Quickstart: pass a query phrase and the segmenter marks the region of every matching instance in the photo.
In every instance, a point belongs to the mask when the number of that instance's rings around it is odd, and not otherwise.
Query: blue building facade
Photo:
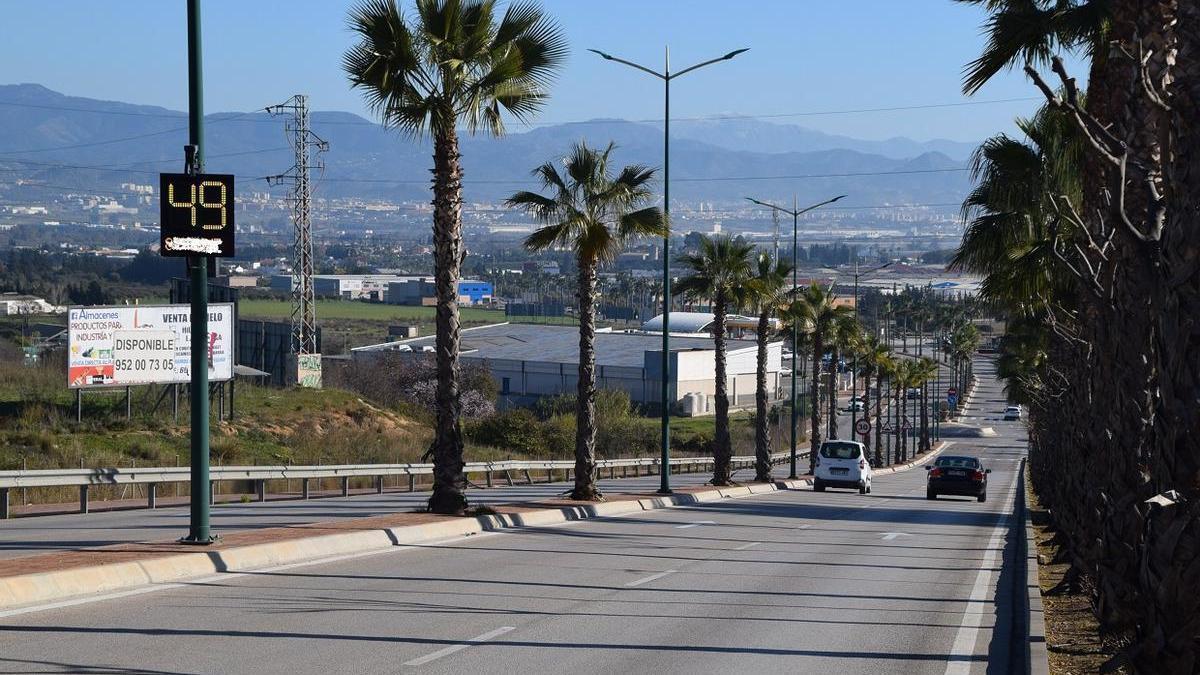
[[[458,295],[469,297],[472,304],[476,304],[493,297],[493,285],[489,282],[463,279],[459,281],[458,290]]]

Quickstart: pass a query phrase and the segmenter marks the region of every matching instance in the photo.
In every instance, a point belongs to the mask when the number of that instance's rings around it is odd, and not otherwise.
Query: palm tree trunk
[[[894,430],[896,435],[895,446],[895,457],[897,464],[906,461],[903,426],[902,421],[902,408],[904,400],[904,386],[902,381],[898,378],[896,384],[895,397],[896,403],[895,426]]]
[[[931,449],[929,431],[929,417],[928,413],[929,409],[927,380],[922,383],[922,395],[920,401],[921,408],[920,413],[920,438],[919,453],[927,452]]]
[[[443,514],[461,513],[468,507],[464,492],[467,483],[463,468],[463,436],[460,419],[461,406],[458,382],[459,332],[460,328],[457,289],[464,252],[461,231],[462,173],[457,135],[452,128],[436,135],[434,143],[434,233],[436,296],[436,364],[437,376],[435,437],[430,452],[434,465],[432,493],[427,506],[431,512]]]
[[[883,466],[884,459],[882,454],[883,448],[882,423],[882,403],[884,388],[883,374],[881,371],[877,385],[878,388],[875,399],[876,406],[875,427],[875,456],[876,466]]]
[[[830,380],[829,393],[829,426],[827,431],[829,439],[835,439],[839,438],[837,421],[837,385],[839,377],[838,369],[839,367],[839,351],[835,343],[831,353],[830,371],[829,376]]]
[[[863,374],[864,378],[864,389],[862,397],[863,405],[863,413],[862,418],[867,425],[868,433],[863,435],[864,449],[864,456],[869,455],[871,447],[870,426],[870,405],[869,407],[870,394],[871,370],[869,368],[864,370]],[[857,429],[853,431],[857,434]],[[851,406],[855,405],[852,401]],[[877,460],[875,465],[878,466]]]
[[[714,303],[715,375],[715,399],[716,409],[714,443],[714,475],[711,483],[719,486],[731,484],[731,462],[732,452],[729,428],[729,403],[727,390],[726,343],[725,333],[726,329],[726,310],[727,300],[722,293],[718,293]]]
[[[579,260],[579,357],[577,395],[575,460],[575,486],[570,497],[576,500],[593,501],[603,497],[596,484],[596,467],[595,444],[596,440],[595,379],[595,313],[596,267],[594,262]]]
[[[821,403],[819,386],[820,382],[820,369],[821,355],[823,351],[823,341],[819,331],[814,331],[813,342],[810,405],[810,441],[809,474],[815,473],[815,463],[821,442],[820,419],[820,413]]]
[[[770,446],[768,410],[767,379],[766,375],[770,318],[770,311],[761,311],[758,318],[757,335],[756,404],[755,452],[756,456],[756,481],[765,482],[771,481]]]

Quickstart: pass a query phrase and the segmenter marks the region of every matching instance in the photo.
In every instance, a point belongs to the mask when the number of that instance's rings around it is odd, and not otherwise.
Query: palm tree
[[[920,442],[918,451],[922,453],[927,452],[931,449],[929,416],[929,403],[928,382],[936,377],[938,369],[937,361],[929,357],[922,357],[914,363],[914,374],[921,388],[920,411]]]
[[[891,464],[892,457],[889,439],[889,451],[887,457],[883,456],[884,439],[883,432],[883,401],[886,395],[890,402],[892,396],[893,384],[896,373],[897,359],[892,350],[885,346],[885,350],[879,357],[877,364],[878,381],[876,400],[875,442],[877,465],[882,466]]]
[[[1089,60],[1104,60],[1107,52],[1106,45],[1107,28],[1110,12],[1110,0],[956,0],[968,4],[985,5],[990,15],[984,27],[989,40],[982,54],[965,68],[963,90],[965,94],[974,94],[995,75],[1004,70],[1030,61],[1045,64],[1059,50],[1083,48]]]
[[[860,367],[864,378],[863,409],[863,418],[870,429],[871,377],[878,374],[877,386],[881,387],[885,362],[890,353],[886,346],[880,342],[877,336],[871,335],[864,340],[861,352],[859,356]],[[879,433],[878,428],[876,432],[875,455],[875,466],[882,466],[883,459],[882,452],[879,442]],[[876,422],[877,428],[881,423],[879,419],[881,409],[880,395],[876,399]],[[871,438],[869,433],[863,436],[869,452],[871,444]]]
[[[821,418],[820,383],[821,364],[829,338],[831,327],[853,313],[852,307],[836,306],[832,288],[825,288],[814,282],[799,292],[799,296],[790,304],[788,311],[790,320],[799,322],[802,332],[808,335],[811,345],[812,365],[810,399],[810,474],[813,470],[821,441],[820,422]],[[834,365],[831,361],[831,389]]]
[[[788,278],[792,271],[792,266],[789,262],[777,260],[773,262],[771,257],[764,252],[757,256],[753,277],[741,286],[740,304],[756,312],[758,320],[756,333],[757,347],[755,450],[756,458],[756,481],[771,482],[769,410],[769,400],[767,392],[767,365],[768,343],[772,331],[771,318],[785,306],[790,289]]]
[[[572,249],[576,257],[578,272],[579,326],[579,359],[576,409],[575,486],[570,497],[577,500],[595,500],[603,497],[597,487],[595,447],[596,435],[595,313],[598,267],[614,259],[628,240],[645,236],[665,236],[667,228],[660,209],[644,206],[653,196],[648,186],[654,175],[654,170],[637,165],[627,166],[614,176],[609,169],[609,157],[615,146],[611,144],[601,152],[580,142],[563,161],[564,174],[552,161],[542,165],[532,172],[552,194],[547,196],[527,191],[516,192],[505,202],[508,206],[523,209],[544,225],[526,238],[525,246],[534,252],[557,247]]]
[[[831,382],[829,390],[829,408],[830,418],[828,432],[829,438],[839,438],[839,432],[837,418],[837,384],[842,356],[855,352],[858,348],[862,337],[861,326],[851,311],[840,314],[831,321],[829,332],[831,359]]]
[[[908,460],[908,430],[904,429],[904,423],[907,419],[907,391],[912,385],[914,378],[912,361],[898,357],[893,368],[891,380],[894,388],[895,402],[895,421],[896,445],[895,462],[900,463]]]
[[[523,121],[539,110],[546,99],[548,85],[568,53],[563,33],[534,3],[512,3],[500,18],[494,0],[416,0],[416,16],[406,17],[395,0],[363,0],[350,10],[348,24],[359,40],[343,56],[343,67],[353,87],[362,89],[369,107],[385,125],[412,136],[432,135],[434,150],[433,189],[433,235],[435,252],[437,393],[435,438],[427,455],[434,461],[434,483],[428,509],[436,513],[461,513],[467,508],[458,381],[459,328],[457,289],[464,252],[462,237],[462,169],[457,128],[463,124],[470,133],[482,131],[498,136],[505,132],[502,110]]]
[[[729,429],[726,359],[726,317],[732,303],[736,301],[738,289],[751,275],[750,257],[753,251],[753,245],[726,235],[701,238],[698,252],[680,256],[679,262],[692,271],[689,275],[681,279],[674,289],[675,293],[695,300],[706,299],[711,302],[715,316],[712,328],[715,341],[715,400],[716,408],[714,442],[714,475],[712,481],[713,485],[730,485],[732,445]]]

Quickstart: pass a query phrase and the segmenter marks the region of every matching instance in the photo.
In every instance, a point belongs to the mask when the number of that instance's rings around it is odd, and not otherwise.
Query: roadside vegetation
[[[978,149],[972,165],[976,186],[962,207],[968,228],[952,265],[983,276],[983,297],[1010,319],[997,362],[1012,401],[1028,407],[1030,482],[1058,535],[1055,562],[1069,565],[1049,596],[1083,594],[1095,614],[1106,655],[1101,672],[1123,668],[1142,673],[1188,673],[1200,671],[1200,568],[1196,563],[1200,542],[1200,404],[1200,322],[1200,233],[1195,226],[1200,209],[1200,148],[1195,124],[1200,108],[1200,4],[1132,1],[1008,2],[970,0],[988,9],[987,42],[979,59],[968,65],[964,90],[974,93],[998,71],[1021,65],[1046,104],[1019,125],[1022,137],[994,136]],[[1085,82],[1075,80],[1057,53],[1085,52],[1092,62]]]

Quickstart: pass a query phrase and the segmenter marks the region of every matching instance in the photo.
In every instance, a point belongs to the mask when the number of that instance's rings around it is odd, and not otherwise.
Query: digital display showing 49
[[[161,255],[171,257],[197,256],[230,257],[234,255],[235,210],[234,205],[234,176],[227,174],[165,174],[160,174],[160,213]]]

